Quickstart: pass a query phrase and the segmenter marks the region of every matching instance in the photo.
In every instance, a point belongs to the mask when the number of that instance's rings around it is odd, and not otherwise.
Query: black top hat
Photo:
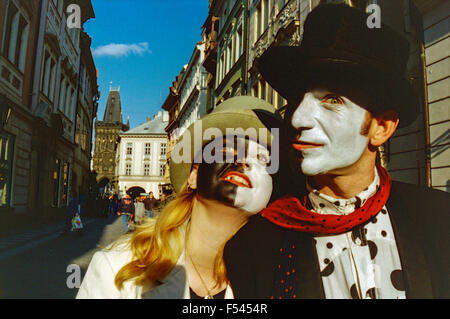
[[[269,48],[258,60],[257,64],[260,71],[266,81],[277,91],[289,101],[298,98],[300,93],[310,85],[332,83],[349,84],[353,87],[357,87],[368,93],[371,99],[370,105],[363,105],[371,111],[394,109],[400,114],[400,126],[407,126],[416,118],[419,108],[419,97],[411,84],[404,76],[409,55],[409,42],[403,37],[387,25],[382,24],[380,28],[369,28],[367,24],[368,16],[361,11],[343,4],[328,4],[318,6],[308,16],[304,24],[304,30],[303,39],[300,46],[291,47],[281,46]]]

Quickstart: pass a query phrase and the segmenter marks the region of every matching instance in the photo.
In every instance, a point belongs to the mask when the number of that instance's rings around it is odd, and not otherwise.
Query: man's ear
[[[369,133],[369,143],[374,147],[378,147],[385,143],[394,133],[399,123],[399,117],[397,112],[392,110],[388,110],[372,118],[372,124]]]
[[[197,189],[197,185],[198,169],[198,164],[194,164],[192,167],[189,177],[187,181],[188,185],[191,189]]]

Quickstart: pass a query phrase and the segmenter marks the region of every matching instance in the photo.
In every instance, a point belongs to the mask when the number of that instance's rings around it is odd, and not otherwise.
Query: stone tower
[[[117,182],[116,169],[116,152],[118,141],[119,132],[123,131],[124,132],[129,130],[129,124],[123,124],[120,94],[120,87],[117,89],[110,88],[104,115],[102,121],[95,121],[95,148],[93,158],[93,168],[97,175],[97,181],[101,189],[105,189],[113,191],[116,187]]]

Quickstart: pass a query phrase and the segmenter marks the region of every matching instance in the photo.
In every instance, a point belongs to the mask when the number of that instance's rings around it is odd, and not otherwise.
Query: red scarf
[[[304,206],[307,200],[307,195],[303,198],[304,204],[296,197],[289,195],[275,201],[262,211],[261,215],[273,223],[284,228],[305,232],[317,234],[340,234],[348,231],[366,222],[376,215],[385,205],[389,197],[392,181],[387,171],[379,165],[377,167],[380,178],[380,186],[377,192],[366,201],[364,205],[348,215],[320,214],[309,210]]]

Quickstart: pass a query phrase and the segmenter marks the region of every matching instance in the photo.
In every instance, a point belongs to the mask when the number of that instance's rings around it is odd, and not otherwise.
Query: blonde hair
[[[133,255],[132,261],[120,269],[115,278],[115,284],[118,289],[122,289],[125,281],[134,279],[134,284],[141,286],[151,285],[163,278],[171,271],[176,264],[184,249],[185,243],[185,227],[183,227],[191,215],[196,192],[191,190],[185,185],[176,198],[169,203],[156,218],[150,218],[143,224],[137,227],[135,231],[131,237],[124,237],[113,245],[111,249],[120,243],[128,242]],[[218,286],[227,280],[223,256],[224,243],[215,258],[214,269],[214,273]]]

